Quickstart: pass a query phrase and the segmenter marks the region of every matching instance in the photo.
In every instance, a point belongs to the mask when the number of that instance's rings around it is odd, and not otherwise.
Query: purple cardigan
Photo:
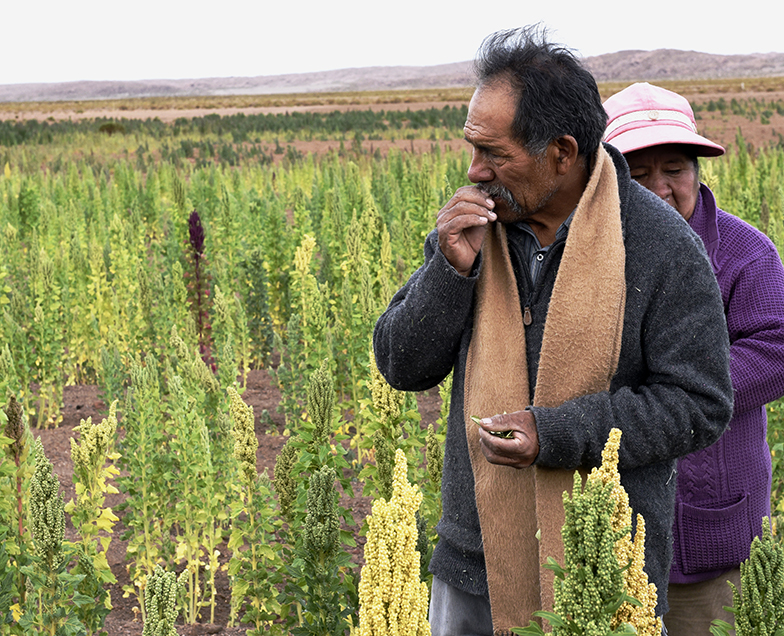
[[[730,367],[735,399],[733,417],[722,437],[714,445],[679,459],[674,529],[674,554],[669,583],[694,583],[718,577],[748,558],[752,539],[761,532],[762,516],[770,516],[771,458],[766,439],[767,423],[765,405],[784,395],[784,267],[775,246],[765,235],[742,220],[717,208],[713,193],[703,184],[689,224],[704,242],[721,290],[730,338]]]

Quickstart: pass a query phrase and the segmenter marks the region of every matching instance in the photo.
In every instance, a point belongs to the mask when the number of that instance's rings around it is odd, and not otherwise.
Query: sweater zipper
[[[523,310],[523,325],[526,327],[532,324],[532,320],[531,305],[533,301],[533,298],[537,291],[537,287],[541,284],[538,281],[535,286],[531,278],[529,271],[526,268],[526,275],[529,286],[531,290]],[[547,253],[545,257],[545,262],[540,272],[540,278],[548,265],[547,261],[552,260],[553,249],[551,248]],[[561,242],[565,243],[565,239],[561,238],[556,240],[553,244],[554,247]]]

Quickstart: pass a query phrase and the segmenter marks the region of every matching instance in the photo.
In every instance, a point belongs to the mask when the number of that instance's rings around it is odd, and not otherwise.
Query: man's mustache
[[[511,191],[501,184],[494,184],[478,183],[477,186],[483,193],[492,198],[497,198],[505,201],[508,205],[514,209],[519,208],[519,205],[512,194]]]

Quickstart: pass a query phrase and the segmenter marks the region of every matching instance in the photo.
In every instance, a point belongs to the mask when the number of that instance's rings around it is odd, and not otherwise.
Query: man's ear
[[[560,175],[565,176],[578,161],[579,146],[575,138],[569,135],[564,135],[554,140],[551,144],[556,169]]]

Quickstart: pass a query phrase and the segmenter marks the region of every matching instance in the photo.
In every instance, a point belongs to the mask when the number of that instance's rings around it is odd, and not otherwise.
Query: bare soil
[[[33,429],[33,436],[41,438],[46,453],[60,482],[65,502],[74,497],[73,474],[70,445],[70,438],[79,439],[73,428],[89,417],[95,422],[99,421],[109,412],[96,385],[78,385],[64,388],[63,421],[59,427],[52,429]],[[278,412],[280,393],[266,370],[251,370],[243,399],[254,411],[259,447],[257,453],[257,467],[260,472],[266,469],[271,477],[279,450],[288,438],[284,434],[284,415]],[[124,530],[121,511],[120,520],[115,527],[107,555],[108,561],[117,581],[110,589],[113,608],[106,619],[105,628],[110,636],[140,636],[143,627],[139,614],[137,600],[132,596],[125,599],[121,588],[129,583],[126,556],[127,543],[119,539]],[[216,634],[228,636],[238,636],[245,633],[247,626],[228,627],[230,603],[230,590],[226,572],[218,574],[218,599],[214,624],[210,624],[208,610],[202,622],[192,625],[177,625],[180,636],[193,636],[199,634]],[[417,395],[423,425],[434,423],[439,416],[441,401],[436,389]],[[367,497],[357,496],[352,500],[344,499],[340,504],[352,510],[358,528],[370,512],[372,500]],[[364,538],[356,534],[358,546],[350,551],[355,563],[361,564]],[[121,494],[107,496],[106,505],[115,509],[125,497]],[[71,525],[66,526],[66,540],[75,540],[76,533]],[[227,556],[228,550],[222,545],[221,553]]]
[[[759,112],[753,119],[745,116],[728,114],[722,115],[718,110],[711,112],[704,109],[696,114],[698,133],[728,149],[735,145],[737,132],[740,131],[745,141],[754,149],[783,143],[784,129],[784,116],[773,110],[768,122],[764,124]],[[762,103],[780,103],[784,101],[784,91],[761,92],[749,91],[735,95],[702,93],[693,95],[685,95],[692,104],[706,105],[712,100],[716,102],[723,97],[727,103],[733,98],[750,100],[755,99]]]

